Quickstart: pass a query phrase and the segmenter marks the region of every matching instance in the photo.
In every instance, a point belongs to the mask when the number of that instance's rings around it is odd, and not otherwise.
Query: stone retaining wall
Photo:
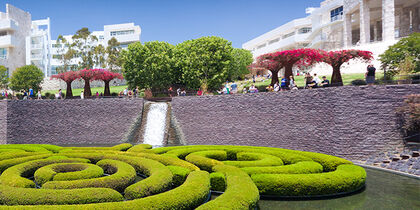
[[[415,93],[420,94],[420,85],[397,85],[395,86],[366,86],[358,87],[350,86],[335,88],[291,91],[286,92],[195,97],[175,97],[172,101],[172,108],[174,116],[178,122],[186,142],[190,144],[223,144],[267,146],[318,152],[335,155],[354,160],[363,159],[367,156],[377,152],[391,150],[404,145],[397,127],[395,109],[402,105],[405,95]]]
[[[0,103],[0,110],[6,110],[6,112],[2,111],[0,115],[0,128],[3,132],[4,118],[3,114],[7,112],[7,139],[0,131],[0,143],[5,143],[4,138],[9,144],[32,143],[63,144],[115,144],[127,141],[126,137],[132,125],[142,113],[143,105],[143,99],[102,99],[80,100],[35,100],[5,101]]]

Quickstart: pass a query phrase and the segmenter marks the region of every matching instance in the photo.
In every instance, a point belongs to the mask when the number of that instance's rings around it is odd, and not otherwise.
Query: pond
[[[413,209],[420,209],[420,179],[416,179],[378,170],[365,168],[367,174],[366,187],[364,191],[353,195],[337,198],[317,200],[265,200],[263,199],[259,201],[259,209],[263,210],[266,209],[339,209],[402,209],[406,210]]]

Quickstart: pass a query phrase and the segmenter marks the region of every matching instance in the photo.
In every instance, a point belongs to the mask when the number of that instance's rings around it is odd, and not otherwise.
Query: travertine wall
[[[6,144],[7,142],[7,101],[0,101],[0,144]]]
[[[178,97],[172,99],[172,108],[174,116],[178,122],[186,142],[190,144],[217,144],[252,145],[278,147],[326,153],[354,160],[361,159],[376,152],[391,150],[404,145],[397,127],[395,109],[403,104],[403,97],[408,94],[415,93],[420,94],[420,85],[399,85],[397,86],[388,86],[356,87],[352,86],[333,88],[291,91],[275,93],[243,94],[222,96]]]
[[[131,135],[131,127],[142,113],[143,103],[143,99],[94,99],[90,100],[42,100],[8,101],[6,110],[7,116],[7,143],[37,143],[60,144],[114,144],[127,142],[126,135]],[[2,114],[0,114],[0,130],[3,122]],[[1,102],[0,107],[4,110],[5,102]],[[0,131],[0,138],[2,134]]]

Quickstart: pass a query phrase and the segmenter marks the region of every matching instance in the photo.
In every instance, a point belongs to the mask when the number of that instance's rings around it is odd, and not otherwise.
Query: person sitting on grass
[[[286,91],[287,89],[287,79],[283,76],[281,80],[281,85],[280,83],[281,91]]]
[[[266,91],[269,92],[273,92],[274,89],[272,85],[271,87],[271,83],[270,85],[266,87]]]
[[[277,81],[274,85],[274,91],[277,92],[280,90],[280,86],[278,82]]]
[[[252,93],[257,93],[258,91],[258,90],[253,83],[249,89],[249,92]]]
[[[321,83],[321,87],[329,87],[330,86],[330,82],[329,81],[326,77],[327,76],[323,76],[322,79],[323,79]]]

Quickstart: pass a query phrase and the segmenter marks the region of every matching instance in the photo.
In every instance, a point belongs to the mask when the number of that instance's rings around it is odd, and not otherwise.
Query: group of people
[[[324,76],[323,75],[322,80],[318,77],[316,73],[315,72],[313,76],[309,73],[305,73],[305,78],[304,76],[305,84],[305,88],[312,89],[310,88],[326,87],[330,87],[330,81]]]
[[[140,91],[138,87],[132,90],[127,88],[126,88],[122,91],[119,92],[118,96],[120,97],[135,98],[139,97]],[[98,92],[96,93],[97,97],[102,96],[103,96],[102,93],[99,95],[98,96]]]

